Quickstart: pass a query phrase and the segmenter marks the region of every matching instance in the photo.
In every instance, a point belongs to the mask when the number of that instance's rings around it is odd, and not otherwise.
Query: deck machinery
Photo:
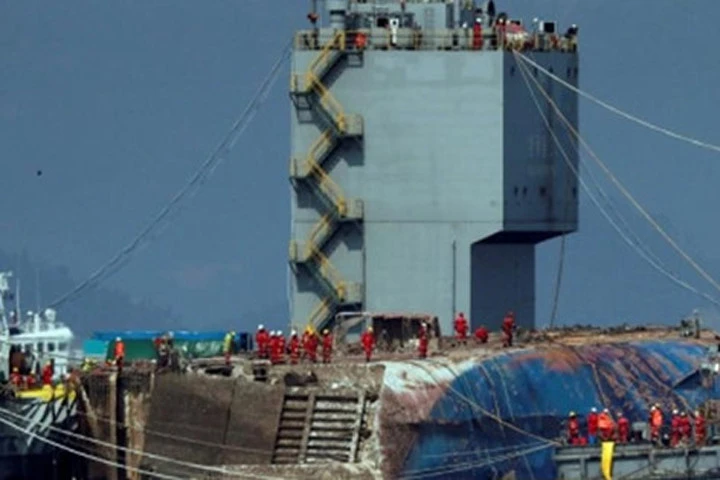
[[[421,311],[436,314],[446,332],[456,311],[469,312],[472,325],[500,320],[507,310],[514,310],[519,326],[533,328],[535,320],[535,244],[577,230],[578,208],[577,181],[556,146],[531,97],[514,52],[516,48],[575,86],[578,80],[577,45],[556,32],[555,22],[536,21],[531,29],[497,11],[493,2],[430,0],[418,1],[326,0],[324,9],[310,12],[311,29],[296,33],[292,61],[290,96],[292,100],[290,177],[292,186],[291,269],[291,317],[294,325],[324,327],[341,311]],[[530,69],[569,120],[577,126],[577,95]],[[548,116],[573,165],[577,166],[577,155],[562,124]],[[501,25],[514,25],[516,43]],[[546,115],[552,112],[547,100],[543,102]]]

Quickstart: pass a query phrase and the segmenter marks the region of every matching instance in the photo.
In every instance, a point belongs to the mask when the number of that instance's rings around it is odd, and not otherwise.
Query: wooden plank
[[[316,399],[316,396],[314,392],[310,392],[308,399],[308,402],[306,412],[305,429],[304,427],[301,449],[299,457],[299,463],[305,463],[307,454],[308,439],[309,440],[312,422]]]
[[[357,454],[359,447],[360,434],[365,413],[366,393],[367,392],[363,391],[358,394],[357,415],[353,429],[353,436],[350,445],[350,451],[348,461],[354,464],[357,460]]]

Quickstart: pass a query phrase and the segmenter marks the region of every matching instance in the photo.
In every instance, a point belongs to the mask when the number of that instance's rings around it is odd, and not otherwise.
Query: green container
[[[223,355],[223,341],[219,340],[174,340],[175,349],[176,348],[183,352],[185,358],[193,359],[217,357]],[[125,361],[130,362],[156,359],[157,357],[154,342],[148,339],[130,339],[124,340],[125,348]],[[114,359],[114,354],[115,342],[109,342],[107,353],[107,359]]]

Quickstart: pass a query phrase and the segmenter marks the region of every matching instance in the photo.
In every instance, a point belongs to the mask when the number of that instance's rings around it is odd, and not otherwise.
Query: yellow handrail
[[[316,248],[312,250],[312,254],[316,259],[320,267],[320,274],[329,281],[335,290],[336,294],[342,298],[344,298],[346,290],[345,283],[339,272],[325,255],[318,249]]]
[[[318,244],[318,238],[322,235],[329,229],[331,222],[331,218],[330,214],[326,214],[316,223],[308,237],[306,248],[306,256],[310,256],[313,250]]]
[[[308,324],[316,328],[318,324],[318,320],[320,320],[324,317],[326,317],[329,312],[329,306],[327,305],[331,302],[326,298],[325,298],[319,302],[310,315],[308,320]]]
[[[320,187],[332,200],[340,215],[343,216],[347,213],[347,203],[342,189],[337,185],[320,165],[317,160],[323,149],[329,148],[332,143],[330,131],[324,131],[313,144],[310,149],[306,161],[306,167],[309,174],[313,174],[317,176]]]
[[[323,84],[318,77],[311,73],[308,77],[310,88],[314,88],[320,99],[320,102],[323,108],[330,113],[336,126],[341,132],[345,132],[347,128],[346,121],[346,116],[343,108],[340,103]]]

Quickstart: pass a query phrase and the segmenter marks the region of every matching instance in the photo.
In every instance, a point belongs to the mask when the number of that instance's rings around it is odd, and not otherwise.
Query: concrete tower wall
[[[534,244],[559,233],[573,231],[577,225],[577,201],[561,156],[557,155],[511,53],[496,51],[365,51],[359,63],[342,60],[323,81],[348,114],[361,114],[364,127],[362,138],[344,140],[327,161],[325,168],[350,201],[360,198],[364,205],[363,222],[347,225],[332,239],[325,253],[346,280],[363,283],[365,310],[427,312],[440,316],[444,332],[448,332],[454,311],[470,312],[473,323],[497,322],[504,309],[515,309],[519,325],[534,325]],[[306,238],[323,209],[316,195],[306,189],[293,189],[293,239]],[[297,273],[292,283],[293,322],[302,326],[322,296],[304,274]],[[322,131],[304,112],[292,109],[292,154],[302,156]],[[544,53],[535,57],[559,73],[576,66],[576,54]],[[303,72],[318,51],[295,51],[292,71]],[[571,120],[577,121],[577,99],[564,94],[555,96]]]

